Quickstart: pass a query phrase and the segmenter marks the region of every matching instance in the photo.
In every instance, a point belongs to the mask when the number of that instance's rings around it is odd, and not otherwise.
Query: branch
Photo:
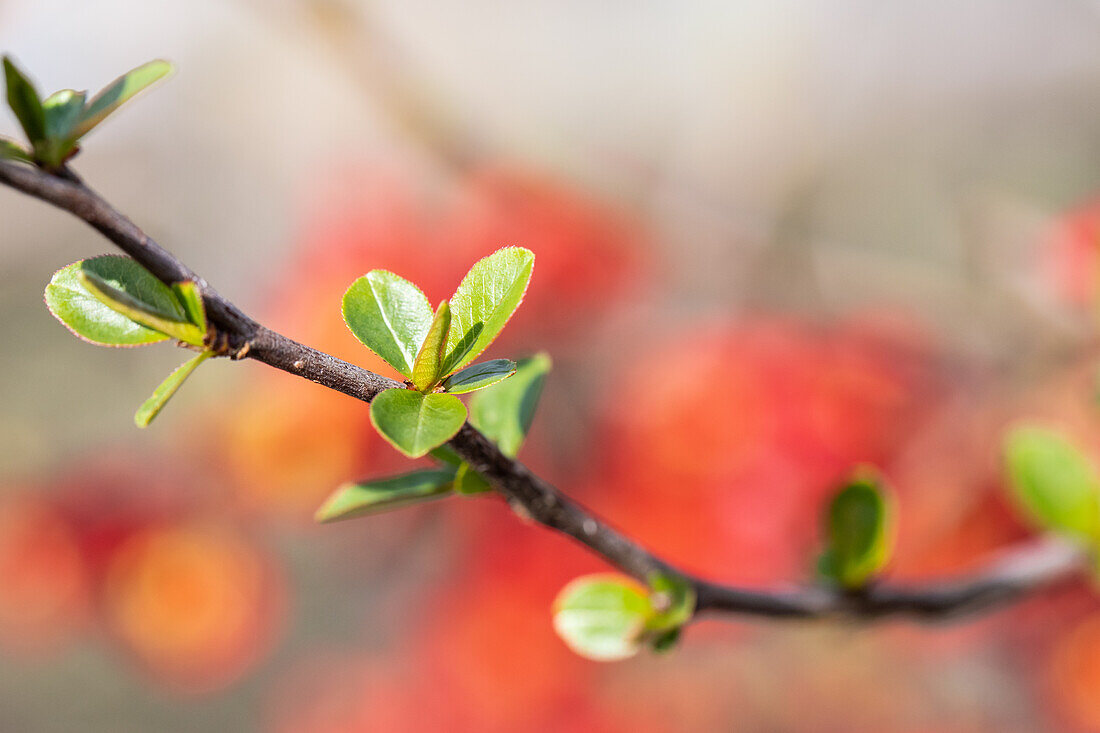
[[[806,619],[846,616],[871,620],[891,616],[906,615],[919,620],[944,620],[1010,603],[1036,591],[1071,581],[1080,575],[1089,554],[1079,546],[1049,536],[1036,542],[1006,551],[983,568],[969,576],[925,586],[911,586],[876,584],[855,592],[845,592],[822,587],[815,587],[786,592],[763,593],[740,590],[695,579],[699,610],[751,613],[768,617]]]
[[[644,582],[655,572],[678,576],[692,585],[697,595],[697,610],[782,618],[815,618],[841,616],[869,619],[902,614],[918,619],[937,619],[998,606],[1074,577],[1084,568],[1087,557],[1083,550],[1053,538],[1015,550],[969,577],[918,587],[877,584],[858,592],[846,593],[818,586],[778,591],[747,590],[716,584],[673,567],[612,527],[530,471],[526,466],[504,454],[468,422],[449,443],[450,447],[493,485],[517,514],[566,535],[595,552],[617,568]],[[207,341],[219,354],[252,359],[307,379],[368,403],[379,391],[404,385],[299,343],[270,330],[246,315],[172,254],[160,246],[67,169],[57,176],[14,162],[0,161],[0,183],[69,212],[89,224],[166,284],[187,280],[195,281],[203,294],[210,326]]]

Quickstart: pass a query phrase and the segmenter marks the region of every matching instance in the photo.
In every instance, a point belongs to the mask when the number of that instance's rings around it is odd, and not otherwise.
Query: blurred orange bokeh
[[[227,530],[209,526],[178,526],[146,529],[120,545],[107,567],[103,591],[105,624],[139,663],[172,687],[189,691],[217,690],[238,677],[268,649],[281,622],[283,610],[282,588],[269,563],[241,537]]]

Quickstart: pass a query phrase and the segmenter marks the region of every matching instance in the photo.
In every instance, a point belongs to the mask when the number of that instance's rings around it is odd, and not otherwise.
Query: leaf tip
[[[340,495],[347,490],[350,485],[346,483],[341,485],[331,493],[317,509],[314,513],[313,518],[316,523],[321,524],[325,524],[332,523],[339,516],[335,509],[335,502]]]

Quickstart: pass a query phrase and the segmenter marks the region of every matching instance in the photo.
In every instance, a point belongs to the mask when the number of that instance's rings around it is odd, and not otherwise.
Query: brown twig
[[[747,590],[710,582],[675,568],[611,526],[506,455],[467,422],[448,445],[491,483],[518,513],[578,541],[627,574],[644,581],[656,572],[678,576],[694,586],[698,612],[721,612],[777,618],[816,618],[842,616],[869,619],[902,614],[918,619],[941,619],[1005,604],[1027,594],[1069,580],[1081,571],[1088,555],[1081,549],[1052,537],[1015,550],[968,577],[920,586],[876,584],[854,594],[819,586],[770,591]],[[261,362],[367,402],[382,390],[403,385],[282,336],[254,321],[93,191],[68,169],[60,176],[18,163],[0,161],[0,183],[64,210],[85,221],[165,283],[195,280],[203,294],[211,329],[208,341],[223,345],[221,352]]]

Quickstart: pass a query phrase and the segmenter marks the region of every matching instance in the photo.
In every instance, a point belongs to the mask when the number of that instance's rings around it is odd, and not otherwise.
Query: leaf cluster
[[[195,281],[184,281],[167,286],[130,257],[106,255],[76,262],[56,272],[45,289],[44,299],[51,313],[76,336],[95,345],[121,347],[138,346],[174,339],[183,344],[200,349],[200,353],[171,373],[134,415],[138,427],[146,427],[196,368],[212,354],[204,345],[208,328],[202,295]]]
[[[28,78],[6,55],[3,62],[8,104],[18,120],[29,145],[29,149],[8,138],[0,137],[0,159],[11,159],[38,165],[50,171],[56,171],[78,152],[81,139],[128,100],[172,71],[171,63],[161,60],[155,60],[134,69],[120,77],[89,99],[86,92],[67,89],[59,91],[43,99]]]
[[[330,522],[379,513],[454,494],[475,494],[490,490],[488,482],[446,446],[441,446],[430,452],[438,465],[434,468],[417,470],[396,476],[349,483],[338,488],[317,511],[315,517],[320,522]],[[548,355],[541,353],[519,361],[513,378],[480,391],[471,399],[469,418],[471,423],[510,456],[517,455],[530,427],[551,363]],[[407,390],[392,390],[397,393],[412,393]]]
[[[469,365],[498,335],[521,302],[531,276],[535,255],[521,247],[504,247],[474,264],[449,300],[442,301],[433,312],[425,295],[416,285],[387,270],[374,270],[357,279],[344,294],[342,310],[345,322],[356,338],[406,378],[407,389],[386,389],[371,401],[370,418],[377,431],[398,450],[413,459],[427,454],[454,436],[467,419],[467,408],[454,395],[478,391],[502,381],[516,373],[516,362],[502,358]]]

